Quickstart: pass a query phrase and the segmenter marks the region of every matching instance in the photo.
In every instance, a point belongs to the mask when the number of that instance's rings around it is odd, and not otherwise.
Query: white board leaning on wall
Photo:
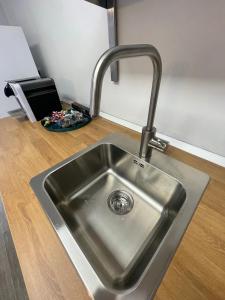
[[[0,26],[0,67],[1,65],[0,72],[0,118],[8,115],[8,112],[19,108],[17,101],[13,97],[7,98],[4,94],[4,88],[6,84],[5,81],[8,80],[13,80],[22,79],[26,78],[39,77],[38,71],[34,61],[27,42],[23,31],[21,27],[13,26]]]

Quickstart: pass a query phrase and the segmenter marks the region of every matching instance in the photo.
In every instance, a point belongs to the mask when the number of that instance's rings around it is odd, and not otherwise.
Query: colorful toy
[[[66,110],[58,111],[53,111],[51,115],[44,118],[41,122],[41,123],[47,130],[60,132],[61,131],[65,132],[66,131],[74,130],[80,128],[84,126],[91,121],[91,117],[87,114],[81,112],[74,109],[70,109]]]

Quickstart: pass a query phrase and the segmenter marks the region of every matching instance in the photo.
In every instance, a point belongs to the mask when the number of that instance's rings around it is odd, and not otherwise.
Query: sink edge
[[[131,289],[119,293],[115,291],[106,289],[88,262],[85,256],[74,239],[61,216],[43,187],[44,182],[46,177],[54,171],[102,143],[110,143],[115,145],[132,154],[137,154],[139,146],[137,141],[123,134],[111,134],[98,142],[73,155],[47,170],[32,178],[30,184],[34,191],[57,234],[59,238],[66,250],[67,254],[77,270],[91,297],[98,300],[108,299],[125,300],[127,299],[134,300],[138,298],[143,299],[151,299],[154,295],[171,261],[193,215],[209,180],[209,176],[206,174],[168,156],[153,149],[153,151],[150,163],[155,167],[168,174],[180,182],[184,187],[187,193],[187,197],[184,204],[171,227],[166,234],[163,240],[146,269],[138,283]],[[156,276],[148,276],[150,272]]]

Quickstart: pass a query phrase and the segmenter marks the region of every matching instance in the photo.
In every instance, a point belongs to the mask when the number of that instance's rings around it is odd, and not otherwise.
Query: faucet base
[[[141,142],[139,156],[141,158],[147,158],[151,156],[152,148],[159,150],[161,152],[165,152],[169,143],[169,142],[164,140],[157,137],[156,136],[156,128],[154,127],[153,126],[152,130],[148,130],[146,126],[144,128],[143,126],[142,133]]]
[[[145,158],[150,156],[151,154],[151,149],[148,144],[149,144],[149,141],[155,136],[156,128],[154,127],[153,126],[152,130],[148,130],[146,126],[144,126],[142,130],[141,142],[140,147],[139,157],[141,158]]]

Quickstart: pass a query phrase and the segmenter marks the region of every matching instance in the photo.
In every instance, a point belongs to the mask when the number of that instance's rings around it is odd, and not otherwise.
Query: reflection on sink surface
[[[31,184],[70,258],[92,297],[97,300],[121,300],[152,299],[157,288],[171,260],[193,214],[209,179],[207,175],[163,154],[153,150],[150,163],[141,159],[136,155],[138,148],[138,143],[126,136],[114,134],[78,153],[32,179]]]
[[[144,162],[139,166],[136,157],[111,144],[102,144],[93,149],[62,167],[48,176],[45,181],[44,186],[80,247],[104,284],[110,288],[119,289],[129,288],[137,281],[149,262],[158,246],[177,214],[185,199],[185,190],[177,180]],[[110,208],[107,201],[111,193],[118,190],[126,192],[133,200],[133,207],[131,211],[122,215],[115,214]],[[119,195],[115,200],[122,201],[119,205],[123,204],[123,197]]]

